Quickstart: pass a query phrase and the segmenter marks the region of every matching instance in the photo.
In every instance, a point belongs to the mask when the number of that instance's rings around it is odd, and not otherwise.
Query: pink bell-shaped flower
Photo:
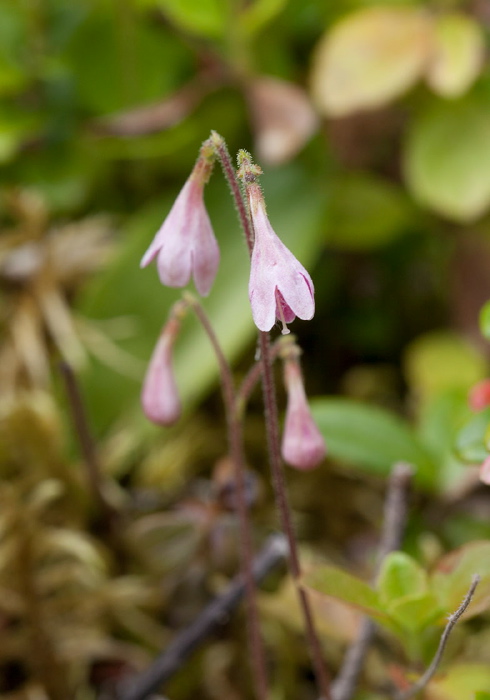
[[[203,199],[203,190],[209,176],[212,165],[202,154],[178,196],[172,208],[142,259],[140,267],[145,267],[155,258],[160,279],[163,284],[170,287],[182,287],[188,284],[192,275],[198,293],[204,297],[209,293],[217,272],[220,256],[219,249]]]
[[[313,284],[310,275],[274,232],[267,216],[264,201],[259,185],[254,183],[247,186],[249,202],[255,237],[251,261],[251,271],[249,283],[249,295],[254,322],[261,331],[270,331],[277,318],[283,325],[282,334],[289,333],[286,324],[292,322],[296,316],[307,321],[313,317],[315,309]]]
[[[141,397],[142,408],[147,418],[154,423],[165,426],[173,425],[181,416],[181,406],[172,365],[172,348],[181,323],[175,317],[171,317],[165,326],[159,338],[151,358],[144,382]]]
[[[312,417],[305,391],[299,363],[296,357],[292,357],[285,360],[284,369],[284,378],[287,390],[288,398],[282,444],[282,456],[288,464],[301,470],[308,470],[317,466],[324,459],[326,452],[326,447],[324,439]]]

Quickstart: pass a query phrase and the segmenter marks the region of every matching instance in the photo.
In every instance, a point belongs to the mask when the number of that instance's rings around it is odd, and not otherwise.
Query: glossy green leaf
[[[487,433],[490,422],[490,407],[479,412],[470,418],[462,427],[456,435],[455,447],[460,458],[466,462],[478,464],[482,462],[488,455],[490,445],[487,439]]]
[[[464,617],[471,617],[488,608],[490,601],[490,541],[473,541],[449,553],[440,559],[431,577],[430,586],[432,591],[438,598],[443,609],[448,612],[453,612],[458,608],[468,591],[474,575],[478,574],[481,578],[480,582],[477,587],[471,603],[466,612]]]
[[[407,184],[420,203],[453,220],[464,223],[473,221],[485,213],[490,204],[490,171],[487,166],[490,159],[490,126],[488,120],[490,97],[483,92],[477,96],[466,97],[453,102],[439,102],[419,115],[410,125],[405,152],[404,167]]]
[[[420,632],[425,628],[436,621],[441,619],[441,609],[438,599],[431,593],[425,593],[418,595],[409,595],[401,599],[392,601],[386,608],[392,618],[403,628],[411,632]]]
[[[311,401],[313,415],[327,443],[329,455],[335,459],[379,474],[388,474],[395,463],[399,461],[406,461],[413,465],[416,470],[416,479],[425,486],[433,486],[437,477],[435,466],[428,451],[408,425],[394,414],[375,406],[347,399],[331,398],[319,398]]]
[[[376,618],[387,618],[386,613],[377,593],[367,584],[360,579],[334,566],[324,565],[305,575],[302,581],[305,586],[325,595],[342,601]]]
[[[378,578],[376,587],[383,602],[388,604],[401,598],[420,595],[426,593],[428,588],[427,576],[425,571],[413,558],[402,552],[391,552],[383,561]]]

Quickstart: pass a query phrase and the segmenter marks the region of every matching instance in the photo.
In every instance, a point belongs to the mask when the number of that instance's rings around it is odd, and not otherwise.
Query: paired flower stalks
[[[161,425],[170,425],[180,418],[181,406],[172,366],[172,350],[184,315],[189,309],[194,312],[211,342],[218,361],[227,422],[229,452],[235,471],[243,575],[246,587],[248,633],[251,663],[256,694],[260,700],[266,700],[268,693],[267,668],[260,630],[252,568],[251,529],[245,493],[245,454],[243,442],[244,404],[259,377],[263,387],[265,421],[273,485],[282,527],[288,539],[291,575],[297,584],[298,598],[305,618],[305,631],[320,692],[325,700],[330,697],[329,684],[307,594],[298,584],[301,571],[282,465],[282,459],[297,469],[308,470],[318,466],[325,456],[325,442],[310,413],[299,363],[300,350],[292,336],[281,337],[271,346],[268,333],[278,321],[284,335],[289,334],[288,326],[296,317],[305,320],[313,318],[315,308],[313,283],[309,274],[275,233],[268,219],[263,195],[258,179],[262,171],[245,150],[238,153],[238,167],[235,171],[224,140],[214,131],[210,138],[203,143],[197,162],[168,215],[141,261],[142,268],[155,259],[160,279],[165,286],[185,287],[192,277],[199,295],[206,296],[210,291],[219,266],[219,249],[204,203],[203,192],[217,158],[230,186],[251,258],[249,296],[253,320],[259,331],[260,359],[240,388],[236,389],[232,372],[202,306],[196,297],[187,293],[174,306],[154,350],[143,385],[142,404],[147,418]],[[272,362],[278,355],[284,363],[284,380],[288,398],[285,423],[281,443]]]

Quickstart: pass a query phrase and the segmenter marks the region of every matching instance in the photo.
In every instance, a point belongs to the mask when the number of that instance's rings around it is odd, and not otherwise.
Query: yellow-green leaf
[[[451,13],[442,16],[435,21],[434,28],[434,44],[433,53],[427,71],[427,81],[434,91],[446,97],[457,97],[461,95],[468,89],[480,72],[483,61],[485,49],[484,37],[481,27],[469,16],[457,13]]]
[[[485,213],[490,204],[490,121],[488,117],[490,106],[490,97],[483,92],[453,102],[441,101],[415,119],[409,131],[405,154],[404,170],[408,186],[416,198],[422,203],[448,218],[464,223],[473,221]]]
[[[340,117],[359,110],[379,107],[389,102],[404,92],[418,80],[425,68],[431,47],[431,20],[425,12],[413,7],[372,7],[349,14],[324,35],[317,47],[314,57],[312,76],[312,88],[315,99],[321,111],[328,115]]]

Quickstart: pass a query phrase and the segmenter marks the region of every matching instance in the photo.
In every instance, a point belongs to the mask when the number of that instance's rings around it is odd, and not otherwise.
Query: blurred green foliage
[[[486,613],[488,542],[469,544],[466,536],[490,537],[488,497],[475,469],[489,453],[489,408],[475,414],[466,402],[469,388],[488,373],[490,270],[490,121],[489,16],[485,0],[339,0],[7,0],[0,0],[0,325],[0,628],[0,693],[11,700],[93,698],[116,677],[144,667],[178,629],[188,624],[237,568],[235,517],[223,498],[219,462],[226,450],[215,363],[203,332],[188,318],[176,349],[176,373],[187,415],[178,427],[158,432],[144,420],[139,405],[140,384],[156,338],[178,291],[161,288],[155,269],[139,270],[140,259],[192,167],[200,144],[213,128],[224,136],[232,153],[247,147],[264,169],[263,187],[273,228],[313,274],[317,311],[313,321],[292,326],[304,350],[304,371],[315,417],[329,445],[329,459],[314,474],[287,474],[305,558],[314,550],[345,568],[323,563],[315,572],[325,593],[383,619],[400,642],[374,651],[358,699],[380,700],[387,676],[403,687],[408,663],[427,662],[437,642],[441,620],[458,606],[474,568],[484,567],[485,580],[473,611]],[[248,260],[228,191],[217,170],[204,195],[223,255],[219,275],[205,306],[227,355],[241,378],[254,358],[254,332],[247,296]],[[248,692],[240,616],[172,681],[171,697],[231,698]],[[277,654],[274,696],[298,700],[314,692],[287,584],[277,583],[261,598],[268,644]],[[387,558],[375,591],[367,583],[380,516],[384,478],[399,459],[414,463],[416,492],[405,552]],[[430,694],[442,700],[482,699],[488,695],[490,639],[475,622],[463,627],[450,652],[452,660],[431,683]],[[81,460],[58,370],[62,359],[77,371],[94,433],[109,511],[118,515],[110,527],[98,511]],[[258,543],[275,524],[267,473],[259,398],[254,395],[246,434]],[[343,649],[355,636],[356,625],[337,604],[327,614],[317,609],[330,665],[337,668]]]

